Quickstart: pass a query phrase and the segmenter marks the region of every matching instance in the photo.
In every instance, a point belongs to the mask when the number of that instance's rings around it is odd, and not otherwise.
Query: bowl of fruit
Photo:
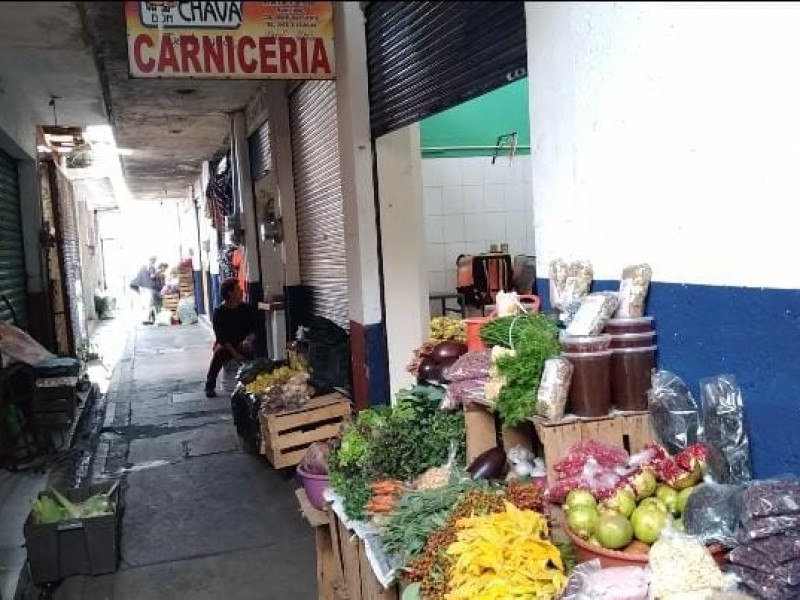
[[[574,545],[578,560],[582,562],[598,558],[603,567],[645,565],[648,561],[650,547],[658,540],[665,528],[671,527],[677,530],[683,530],[682,515],[685,504],[693,488],[678,491],[665,485],[659,485],[650,496],[638,497],[630,490],[620,489],[611,497],[599,502],[592,493],[586,490],[575,490],[569,493],[564,506],[564,530]],[[721,545],[713,545],[708,548],[718,565],[724,561],[726,552]]]

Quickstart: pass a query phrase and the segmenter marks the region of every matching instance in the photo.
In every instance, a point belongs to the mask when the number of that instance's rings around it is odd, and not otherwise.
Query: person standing
[[[161,293],[166,283],[166,274],[169,264],[161,262],[152,277],[153,286],[151,292],[151,302],[150,315],[153,322],[163,306],[163,301]]]
[[[153,324],[152,313],[153,291],[155,285],[156,267],[156,257],[151,257],[148,263],[142,266],[129,286],[138,294],[138,311],[142,316],[143,320],[143,324]]]
[[[206,378],[205,389],[206,397],[211,398],[216,396],[215,388],[219,372],[228,360],[244,361],[253,356],[256,326],[257,322],[257,310],[243,302],[243,293],[237,278],[228,278],[221,285],[220,290],[223,301],[214,311],[212,320],[215,337],[215,342],[211,361]]]

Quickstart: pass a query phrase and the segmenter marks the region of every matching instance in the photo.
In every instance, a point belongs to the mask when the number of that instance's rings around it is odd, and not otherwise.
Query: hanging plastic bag
[[[737,545],[737,531],[739,527],[743,504],[743,487],[738,485],[727,485],[711,483],[706,483],[698,486],[691,494],[687,500],[683,515],[685,531],[707,545],[717,543],[729,548]]]
[[[734,375],[724,374],[716,377],[700,380],[704,440],[711,446],[719,449],[725,456],[729,471],[727,479],[732,483],[740,483],[751,480],[752,476],[749,439],[745,430],[743,404],[741,390]]]
[[[651,389],[648,393],[648,403],[653,429],[659,441],[671,455],[675,455],[689,446],[701,442],[703,431],[698,406],[685,383],[676,375],[668,371],[660,370],[652,374],[651,381]]]

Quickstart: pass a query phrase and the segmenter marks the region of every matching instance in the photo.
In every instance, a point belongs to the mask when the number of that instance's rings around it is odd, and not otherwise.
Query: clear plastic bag
[[[793,475],[782,478],[754,481],[746,486],[743,496],[745,519],[798,514],[800,510],[800,482]]]
[[[593,267],[588,261],[577,261],[569,263],[562,259],[556,259],[551,262],[549,271],[550,279],[550,301],[552,306],[561,311],[565,310],[568,305],[586,296],[589,292],[593,278]]]
[[[603,568],[598,558],[579,564],[573,571],[559,600],[648,600],[651,574],[649,569],[645,567],[633,566]]]
[[[653,428],[657,438],[671,455],[677,454],[688,446],[697,443],[702,440],[703,432],[698,406],[686,384],[676,375],[668,371],[660,370],[653,373],[651,380],[651,389],[648,393],[650,414]]]
[[[551,420],[560,420],[564,414],[574,368],[570,361],[561,357],[555,357],[545,361],[543,373],[537,394],[536,415]]]
[[[776,562],[771,555],[760,552],[749,545],[742,545],[733,549],[729,554],[729,561],[733,564],[748,568],[753,570],[775,575],[781,580],[792,586],[800,585],[800,560],[796,559],[782,564]]]
[[[646,264],[628,266],[623,270],[619,292],[619,304],[615,314],[616,318],[634,318],[644,316],[645,303],[652,277],[652,268]]]
[[[800,560],[800,532],[790,532],[784,535],[777,535],[766,538],[754,540],[747,543],[746,547],[761,553],[762,555],[769,556],[774,563],[781,564],[788,562]]]
[[[669,598],[675,595],[721,590],[725,588],[725,577],[704,543],[693,537],[677,530],[668,522],[657,541],[653,544],[648,555],[652,576],[651,594],[655,599]]]
[[[737,576],[745,587],[754,593],[762,600],[796,600],[800,595],[800,586],[792,586],[782,579],[780,574],[774,573],[766,573],[739,565],[732,565],[729,570]]]
[[[688,498],[683,515],[684,526],[686,532],[707,545],[717,543],[730,548],[738,544],[737,536],[743,504],[742,499],[743,487],[738,485],[729,485],[710,483],[706,483],[698,486]]]
[[[468,380],[486,379],[489,377],[490,361],[490,351],[488,350],[473,352],[468,352],[459,357],[452,365],[444,369],[443,375],[446,380],[453,383]]]
[[[743,404],[741,390],[734,375],[724,374],[714,377],[701,380],[700,384],[703,419],[703,435],[706,442],[723,453],[729,466],[729,483],[739,483],[749,481],[752,476],[750,457],[750,443],[745,430]]]
[[[444,397],[441,404],[442,410],[454,410],[461,406],[467,406],[473,402],[485,400],[486,394],[486,379],[468,380],[458,381],[447,385]]]
[[[600,335],[609,319],[613,316],[618,304],[617,294],[610,292],[598,292],[590,294],[583,299],[579,308],[566,329],[566,334],[572,336],[579,336]]]
[[[785,515],[757,518],[745,518],[743,524],[743,528],[739,531],[738,538],[741,543],[745,543],[752,540],[765,538],[776,535],[781,535],[793,532],[800,531],[800,515]]]

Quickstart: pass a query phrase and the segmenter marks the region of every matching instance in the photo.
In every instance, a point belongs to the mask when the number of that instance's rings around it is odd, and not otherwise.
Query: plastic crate
[[[117,508],[115,515],[72,520],[46,525],[35,525],[30,514],[24,526],[24,533],[32,580],[36,584],[52,583],[73,575],[98,575],[116,572],[118,566],[120,523],[124,508],[121,494],[118,487],[112,495]],[[80,502],[95,494],[108,491],[112,484],[102,484],[76,490],[68,490],[62,494],[72,502]],[[51,495],[49,491],[44,491],[39,496]]]

